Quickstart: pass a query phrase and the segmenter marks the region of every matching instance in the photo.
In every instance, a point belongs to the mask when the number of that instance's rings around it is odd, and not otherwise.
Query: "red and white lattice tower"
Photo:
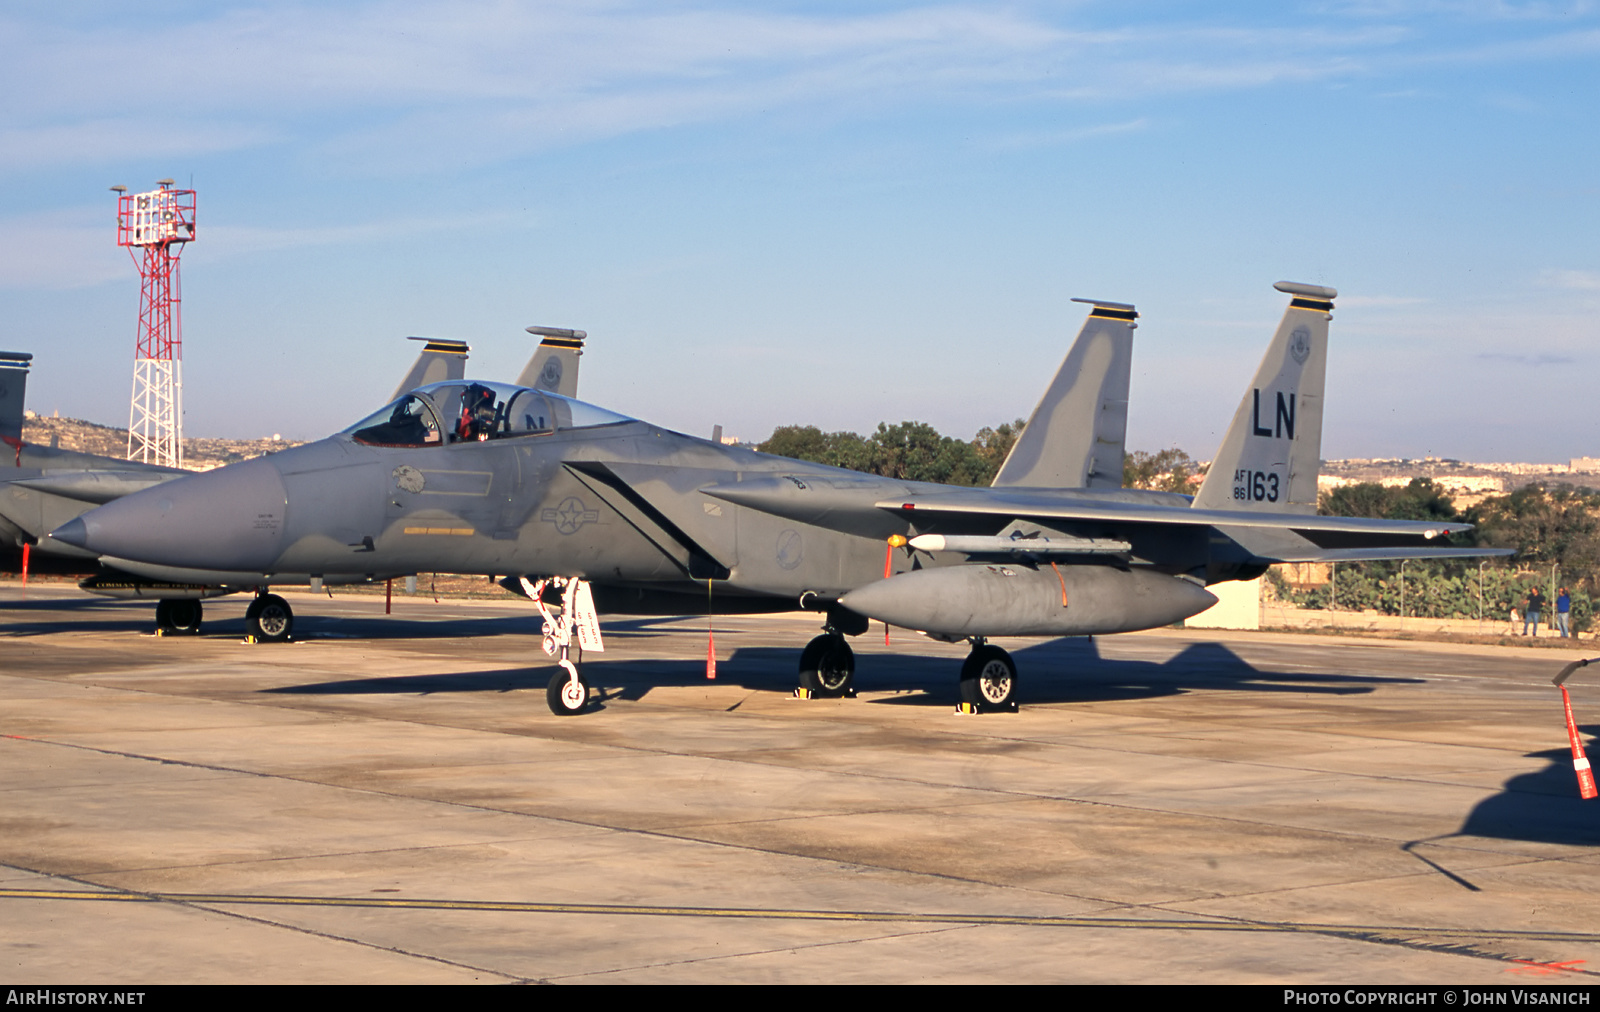
[[[158,190],[131,195],[118,189],[118,245],[127,247],[141,273],[142,284],[127,455],[128,459],[172,467],[182,467],[181,295],[179,260],[185,245],[195,239],[195,191],[173,189],[173,180],[160,180]]]

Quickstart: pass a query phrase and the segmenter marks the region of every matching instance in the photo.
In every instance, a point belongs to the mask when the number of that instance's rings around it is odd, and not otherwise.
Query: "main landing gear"
[[[853,697],[855,693],[853,685],[855,662],[853,651],[842,634],[830,626],[826,632],[810,641],[803,651],[799,663],[799,680],[802,697],[819,698]]]
[[[1017,676],[1015,663],[1007,652],[999,647],[987,644],[982,637],[972,637],[973,649],[963,663],[960,678],[960,701],[957,712],[967,713],[986,712],[1017,712],[1016,694]]]
[[[156,614],[157,636],[197,635],[199,631],[203,612],[201,601],[197,599],[162,599],[157,601]]]
[[[260,593],[249,605],[246,612],[247,633],[250,641],[260,643],[279,643],[289,641],[293,626],[294,616],[288,603],[282,597],[269,593]]]
[[[795,694],[801,699],[854,697],[855,656],[845,637],[866,631],[866,619],[842,609],[829,610],[823,634],[812,639],[803,650],[799,664],[799,686]],[[969,637],[972,649],[963,663],[960,674],[958,712],[970,714],[984,712],[1016,712],[1017,668],[1011,657],[1005,650],[987,643],[983,637]],[[947,642],[955,642],[959,638],[930,634]]]
[[[555,715],[578,715],[589,707],[589,689],[573,656],[573,639],[577,639],[577,657],[580,661],[584,651],[603,652],[604,648],[588,582],[575,578],[552,577],[533,582],[524,577],[521,581],[522,587],[538,608],[544,620],[543,648],[547,654],[556,657],[560,669],[552,677],[547,687],[547,704]],[[561,591],[562,599],[559,613],[553,612],[544,602],[543,593],[547,586]]]

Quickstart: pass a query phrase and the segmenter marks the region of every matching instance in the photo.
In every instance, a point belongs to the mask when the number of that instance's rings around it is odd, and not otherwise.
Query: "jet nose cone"
[[[51,538],[79,548],[85,547],[88,535],[86,526],[81,518],[75,518],[48,534]]]
[[[210,569],[269,571],[280,553],[288,499],[281,474],[269,460],[255,460],[176,480],[124,497],[89,512],[52,533],[52,537],[100,555],[170,566]]]

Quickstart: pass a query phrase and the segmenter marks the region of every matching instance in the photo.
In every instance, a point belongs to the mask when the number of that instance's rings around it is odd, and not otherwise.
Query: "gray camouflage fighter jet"
[[[995,484],[1060,484],[1070,487],[1120,484],[1135,312],[1131,305],[1075,300],[1096,306],[1034,413],[1034,432],[995,479]],[[92,593],[127,598],[157,598],[158,631],[169,633],[197,633],[201,618],[200,599],[249,590],[257,595],[247,612],[247,631],[255,642],[283,642],[292,634],[294,615],[287,601],[270,591],[272,586],[372,582],[391,574],[273,573],[269,584],[258,575],[206,569],[151,566],[132,560],[102,560],[108,570],[79,584]],[[543,339],[519,376],[518,384],[574,397],[586,331],[536,326],[525,329]],[[428,343],[392,397],[401,402],[405,393],[425,384],[463,379],[467,345],[461,342],[411,337]],[[55,507],[59,525],[99,504],[64,499]],[[92,559],[96,554],[49,539],[43,544]],[[146,481],[146,487],[186,472],[170,472]]]
[[[33,355],[21,352],[0,352],[0,441],[5,445],[0,454],[0,539],[19,548],[26,544],[44,551],[76,558],[93,558],[93,553],[43,539],[51,530],[95,506],[188,473],[182,470],[25,442],[22,438],[27,379]]]
[[[319,576],[441,571],[502,576],[525,589],[545,616],[545,646],[561,664],[546,693],[553,713],[581,713],[590,697],[570,644],[602,650],[596,613],[679,614],[813,610],[824,615],[824,630],[800,654],[801,689],[821,696],[849,693],[855,664],[846,636],[860,634],[873,618],[974,647],[961,671],[961,699],[974,709],[1012,708],[1017,684],[1015,664],[989,637],[1096,634],[1155,628],[1195,615],[1216,601],[1206,584],[1257,576],[1275,561],[1480,555],[1482,550],[1432,547],[1435,538],[1468,525],[1315,516],[1327,333],[1335,292],[1318,286],[1279,283],[1291,302],[1198,498],[1101,487],[1060,488],[1009,484],[977,490],[891,479],[711,443],[537,389],[484,382],[445,382],[413,391],[331,438],[124,497],[68,523],[51,536],[102,555],[119,568],[179,580],[192,568],[229,569],[240,584],[268,584],[288,573]],[[1083,401],[1115,415],[1117,399],[1100,387]],[[1106,442],[1120,442],[1120,423],[1106,431]],[[1092,319],[1118,310],[1098,303]]]
[[[87,511],[131,492],[151,487],[191,472],[21,442],[21,429],[29,353],[0,353],[0,439],[17,451],[10,467],[0,460],[0,539],[40,551],[92,561],[97,555],[47,537],[48,532]],[[142,576],[108,567],[78,584],[86,592],[113,598],[156,601],[157,631],[166,634],[197,633],[203,616],[202,599],[255,590],[257,596],[247,611],[249,636],[262,643],[288,640],[295,620],[288,602],[265,586],[242,586],[230,581],[228,573],[202,569],[190,570],[182,581]],[[526,332],[544,337],[518,379],[570,397],[576,395],[579,359],[587,335],[583,330],[529,326]],[[463,341],[411,336],[425,345],[393,394],[394,399],[420,386],[464,377],[469,346]],[[339,576],[313,581],[309,576],[286,574],[273,581],[279,585],[369,582],[383,575]]]
[[[995,479],[995,486],[1120,487],[1131,362],[1131,342],[1137,314],[1131,305],[1079,299],[1094,307],[1030,420],[1030,427]],[[251,590],[258,596],[246,615],[250,637],[258,642],[280,642],[289,638],[294,616],[286,600],[271,592],[271,585],[367,582],[383,578],[382,574],[273,572],[269,583],[260,574],[152,565],[132,559],[101,559],[110,570],[81,584],[93,592],[130,597],[199,597]],[[531,386],[571,397],[576,391],[578,361],[586,335],[584,331],[530,326],[527,331],[545,338],[519,377],[519,386]],[[414,403],[401,395],[428,381],[462,380],[466,346],[462,343],[412,337],[429,343],[394,394],[397,405]],[[171,600],[158,605],[158,628],[168,632],[196,632],[200,621],[199,600]],[[62,518],[63,522],[88,510],[90,505],[74,503],[77,508]],[[61,549],[93,557],[91,552],[62,545]],[[398,407],[391,415],[390,425],[403,413]],[[1162,493],[1139,493],[1160,498]]]

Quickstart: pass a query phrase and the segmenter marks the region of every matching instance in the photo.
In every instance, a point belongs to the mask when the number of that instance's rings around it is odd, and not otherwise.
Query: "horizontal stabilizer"
[[[1326,563],[1420,559],[1473,558],[1513,555],[1515,550],[1443,544],[1418,544],[1415,534],[1406,535],[1387,532],[1352,532],[1348,529],[1318,530],[1232,526],[1220,528],[1220,532],[1239,545],[1250,557],[1251,565],[1286,563]]]
[[[1516,554],[1516,549],[1477,547],[1459,547],[1443,546],[1437,548],[1415,547],[1347,548],[1317,549],[1305,553],[1305,557],[1281,558],[1272,561],[1287,563],[1387,561],[1496,557],[1506,557]]]

